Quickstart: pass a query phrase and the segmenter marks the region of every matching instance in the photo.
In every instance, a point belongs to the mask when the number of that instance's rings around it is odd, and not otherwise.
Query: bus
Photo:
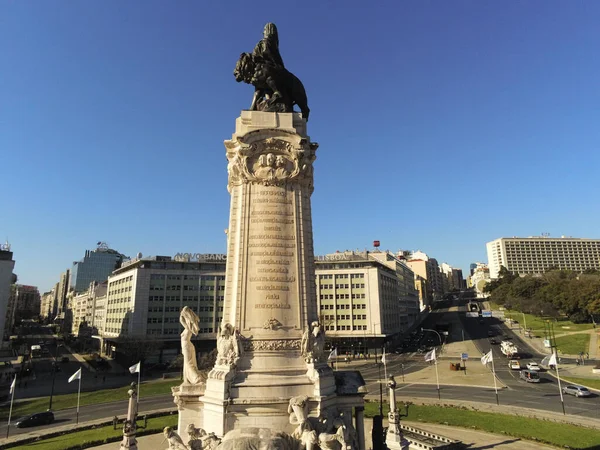
[[[31,348],[31,357],[32,359],[35,357],[41,357],[42,355],[42,350],[40,345],[32,345]]]

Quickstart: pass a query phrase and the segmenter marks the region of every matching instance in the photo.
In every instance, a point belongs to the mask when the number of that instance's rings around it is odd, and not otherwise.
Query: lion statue
[[[255,110],[281,112],[293,112],[293,105],[298,105],[304,119],[308,120],[310,110],[308,106],[306,93],[302,82],[294,75],[286,69],[270,62],[256,60],[251,53],[242,53],[235,67],[234,75],[237,82],[243,81],[254,86],[255,91],[250,110]]]

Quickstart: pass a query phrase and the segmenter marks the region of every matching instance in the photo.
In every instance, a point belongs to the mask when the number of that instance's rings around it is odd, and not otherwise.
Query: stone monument
[[[120,449],[138,450],[136,437],[137,425],[136,421],[137,419],[138,406],[137,399],[137,386],[135,382],[131,383],[131,387],[128,391],[129,400],[127,417],[123,426],[123,438],[120,445]]]
[[[278,36],[275,24],[266,24],[264,35],[252,54],[242,54],[234,72],[236,80],[254,84],[255,91],[250,110],[241,112],[231,139],[225,141],[229,191],[231,196],[229,227],[227,231],[227,262],[223,321],[218,331],[217,344],[218,356],[214,367],[205,378],[198,370],[191,336],[198,332],[198,317],[188,308],[182,310],[182,350],[184,357],[184,383],[173,391],[179,410],[178,431],[184,443],[192,439],[187,430],[201,430],[196,433],[213,433],[215,439],[223,439],[218,448],[235,447],[236,440],[250,434],[260,441],[278,439],[297,443],[307,448],[341,448],[364,449],[363,398],[366,393],[363,378],[353,372],[334,373],[328,365],[324,349],[325,331],[318,319],[315,283],[311,203],[313,188],[313,165],[318,144],[312,142],[307,132],[308,109],[306,95],[301,81],[285,69],[278,48]],[[303,113],[293,112],[293,105],[298,105]]]

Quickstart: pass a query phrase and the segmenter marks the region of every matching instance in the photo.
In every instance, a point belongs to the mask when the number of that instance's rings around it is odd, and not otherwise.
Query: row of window
[[[348,315],[323,315],[323,319],[326,320],[350,320],[350,316]],[[355,314],[353,315],[352,316],[352,320],[366,320],[368,316],[359,314]]]
[[[352,331],[367,330],[367,325],[338,325],[337,327],[337,331]],[[326,331],[336,331],[336,327],[332,325],[326,325],[325,328]]]
[[[321,310],[332,310],[336,309],[336,306],[336,305],[330,304],[321,304],[320,307]],[[341,310],[342,309],[351,309],[351,305],[349,304],[338,304],[337,309]],[[352,304],[352,309],[366,309],[366,304],[354,304],[353,306]]]

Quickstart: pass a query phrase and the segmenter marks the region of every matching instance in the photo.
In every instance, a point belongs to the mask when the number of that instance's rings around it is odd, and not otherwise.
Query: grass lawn
[[[565,318],[551,319],[542,319],[541,317],[526,313],[524,314],[525,318],[526,328],[532,329],[538,336],[543,337],[544,335],[544,329],[546,320],[551,320],[554,324],[554,332],[557,334],[570,331],[581,331],[593,329],[593,324],[590,323],[576,324]],[[521,325],[524,325],[523,318],[523,313],[517,311],[504,309],[505,317],[519,321]],[[494,310],[499,310],[499,305],[490,302],[490,307]]]
[[[89,392],[82,392],[80,399],[80,406],[91,405],[101,403],[111,402],[128,399],[127,393],[129,386],[101,390]],[[24,415],[46,410],[48,406],[49,398],[39,398],[15,403],[12,417],[15,419]],[[148,397],[158,395],[162,395],[171,393],[171,387],[181,384],[181,380],[156,381],[141,384],[140,393],[142,397]],[[56,411],[77,406],[77,393],[72,394],[58,395],[53,396],[53,410]],[[0,419],[8,418],[8,408],[4,409],[0,413]]]
[[[565,424],[497,413],[490,413],[453,407],[410,405],[407,420],[434,423],[467,428],[473,428],[487,432],[543,442],[560,447],[568,446],[572,449],[589,450],[595,446],[600,446],[600,434],[597,430]],[[365,417],[371,417],[378,413],[378,404],[368,402],[365,406]],[[404,415],[405,409],[401,404],[400,411]],[[384,407],[384,415],[388,410],[387,403]]]
[[[597,376],[597,379],[584,378],[562,377],[561,375],[561,382],[565,383],[566,382],[574,384],[582,385],[587,387],[600,390],[600,376]],[[590,365],[590,369],[594,366]]]
[[[590,333],[581,333],[579,334],[573,334],[562,336],[556,338],[556,345],[559,351],[564,354],[577,355],[581,352],[587,353],[589,351]]]
[[[28,450],[32,449],[55,450],[63,450],[73,448],[85,448],[88,446],[96,446],[111,442],[115,442],[122,437],[122,424],[115,431],[111,425],[103,427],[68,434],[38,441],[15,447],[10,447],[14,450]],[[171,415],[148,419],[148,424],[146,429],[138,428],[138,436],[145,434],[153,434],[161,431],[167,426],[177,427],[178,414]],[[143,421],[138,421],[138,426],[143,425]]]

